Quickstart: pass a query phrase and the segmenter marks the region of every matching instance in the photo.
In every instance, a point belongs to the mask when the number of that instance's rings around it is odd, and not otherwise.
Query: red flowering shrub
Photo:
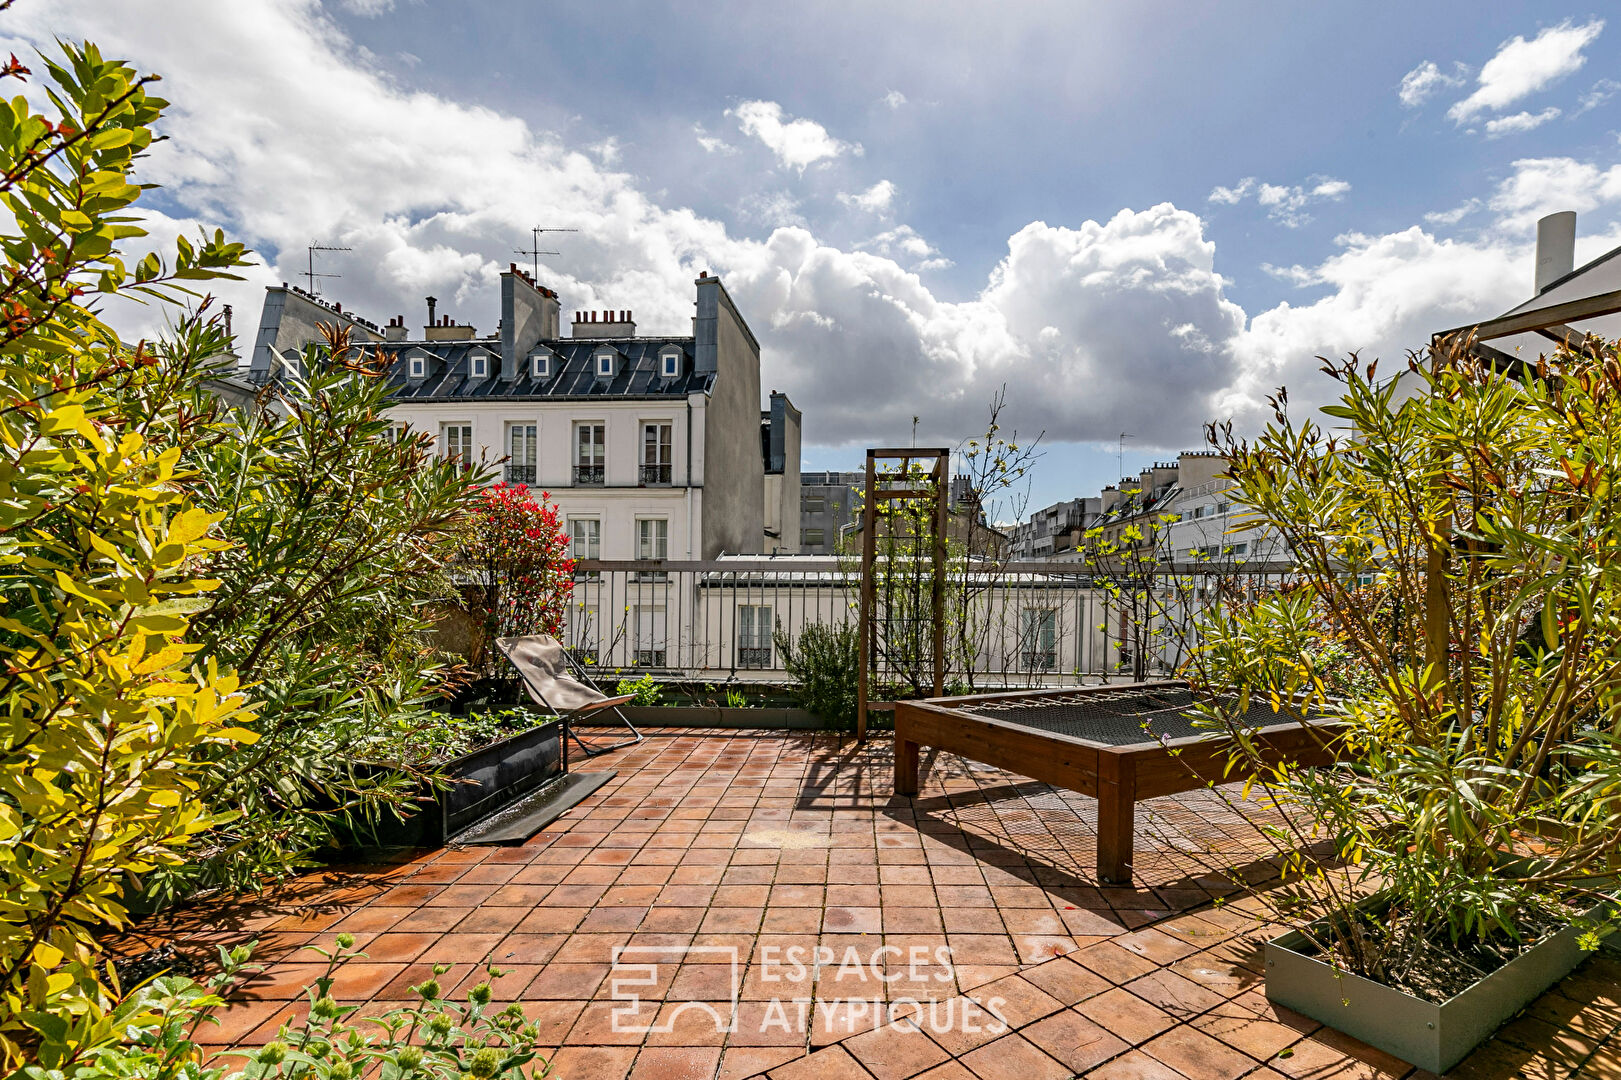
[[[484,634],[475,645],[472,659],[475,669],[485,664],[494,637],[539,633],[562,637],[566,607],[573,588],[574,560],[569,557],[569,542],[548,493],[541,492],[538,503],[524,484],[496,484],[484,489],[465,526],[462,551],[471,571],[463,593],[468,612],[482,620]]]

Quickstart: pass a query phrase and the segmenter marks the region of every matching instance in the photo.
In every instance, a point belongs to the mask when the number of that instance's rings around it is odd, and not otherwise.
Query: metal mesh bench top
[[[983,701],[957,707],[962,711],[1038,730],[1114,746],[1125,746],[1212,734],[1208,729],[1196,727],[1189,712],[1195,700],[1191,691],[1182,687],[1151,690],[1135,689],[1115,691],[1058,694]],[[1265,701],[1252,701],[1243,719],[1247,726],[1264,727],[1288,722],[1293,718],[1287,714],[1274,713]]]

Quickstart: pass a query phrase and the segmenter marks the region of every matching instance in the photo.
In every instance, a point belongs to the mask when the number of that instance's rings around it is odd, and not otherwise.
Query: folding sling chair
[[[644,737],[619,710],[620,706],[634,699],[634,695],[608,696],[592,685],[582,667],[555,638],[548,635],[530,635],[521,637],[497,638],[495,643],[518,671],[531,698],[564,722],[575,742],[587,756],[594,756],[641,742]],[[602,710],[611,710],[631,733],[631,737],[602,748],[589,748],[574,730],[572,720]]]

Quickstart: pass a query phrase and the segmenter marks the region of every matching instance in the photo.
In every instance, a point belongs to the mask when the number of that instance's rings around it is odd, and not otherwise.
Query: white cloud
[[[803,173],[806,167],[820,161],[833,159],[847,153],[860,157],[863,151],[860,145],[845,142],[831,136],[821,124],[803,117],[786,121],[782,106],[774,102],[757,100],[744,102],[727,111],[727,115],[736,117],[742,132],[759,140],[775,154],[782,165]]]
[[[1454,74],[1449,75],[1441,71],[1435,62],[1426,60],[1407,73],[1401,81],[1398,92],[1401,103],[1410,108],[1421,105],[1440,90],[1464,85],[1468,69],[1460,63],[1455,64]]]
[[[900,263],[907,264],[914,272],[924,272],[949,268],[956,265],[910,226],[901,224],[856,245],[857,250],[877,254]]]
[[[1459,124],[1466,123],[1484,111],[1499,111],[1580,69],[1586,61],[1582,51],[1603,31],[1604,20],[1596,19],[1578,26],[1567,19],[1556,26],[1545,28],[1532,40],[1517,36],[1504,43],[1495,55],[1481,67],[1475,92],[1451,106],[1447,115]]]
[[[908,99],[905,94],[898,90],[891,89],[880,99],[881,103],[891,109],[897,109],[906,104]]]
[[[1533,229],[1537,219],[1549,213],[1566,210],[1587,212],[1607,203],[1621,201],[1621,165],[1604,168],[1567,157],[1516,160],[1512,164],[1514,173],[1503,181],[1488,203],[1497,216],[1495,226],[1508,233],[1525,233]]]
[[[1254,177],[1246,177],[1231,187],[1219,186],[1213,189],[1208,197],[1209,202],[1225,205],[1236,205],[1253,194],[1258,204],[1266,208],[1269,217],[1290,228],[1299,227],[1312,219],[1305,208],[1313,202],[1342,200],[1352,187],[1347,181],[1329,177],[1310,177],[1305,185],[1278,185],[1259,181]]]
[[[7,20],[1,49],[49,46],[52,36],[87,37],[165,77],[164,95],[175,103],[141,178],[164,184],[167,214],[147,213],[156,234],[215,225],[269,254],[273,264],[219,290],[245,336],[257,319],[265,283],[294,280],[312,235],[354,248],[330,258],[333,297],[379,321],[402,311],[417,326],[426,294],[441,296],[440,312],[490,331],[497,315],[497,278],[536,221],[582,230],[556,238],[563,255],[541,271],[571,309],[633,308],[647,332],[688,333],[696,272],[719,271],[763,344],[764,384],[787,391],[803,410],[810,444],[881,443],[910,435],[912,414],[924,415],[923,436],[951,441],[980,423],[990,393],[1007,382],[1020,427],[1045,428],[1054,441],[1094,441],[1126,428],[1144,446],[1174,448],[1195,440],[1204,419],[1260,416],[1262,396],[1284,381],[1301,405],[1329,392],[1313,358],[1361,348],[1393,359],[1437,329],[1509,307],[1530,292],[1530,223],[1543,209],[1621,207],[1621,169],[1563,158],[1522,160],[1490,197],[1491,222],[1473,241],[1441,240],[1415,227],[1380,236],[1348,235],[1327,259],[1269,271],[1321,295],[1310,304],[1281,304],[1250,317],[1231,299],[1199,215],[1166,203],[1068,227],[1035,221],[1016,231],[980,288],[947,300],[921,277],[946,257],[914,229],[897,224],[852,249],[831,245],[802,224],[793,193],[761,189],[736,205],[737,224],[657,203],[632,177],[506,113],[425,93],[356,61],[352,44],[314,0],[222,4],[209,0],[168,0],[164,21],[127,18],[101,0],[64,0],[50,9],[24,4]],[[1240,183],[1240,199],[1323,199],[1344,196],[1343,181],[1318,176],[1293,186]],[[762,224],[763,240],[737,233],[743,220]]]
[[[1530,253],[1524,244],[1482,240],[1474,243],[1437,239],[1416,227],[1380,236],[1352,234],[1339,238],[1341,250],[1314,267],[1292,267],[1287,271],[1297,283],[1326,289],[1324,297],[1307,305],[1282,304],[1254,316],[1233,347],[1242,360],[1240,373],[1212,402],[1214,414],[1255,418],[1261,398],[1281,384],[1289,387],[1291,401],[1302,407],[1329,395],[1324,376],[1316,374],[1319,356],[1337,357],[1359,350],[1364,360],[1382,358],[1390,371],[1409,348],[1423,347],[1435,331],[1502,311],[1530,293]]]
[[[348,12],[365,17],[376,17],[392,11],[395,5],[395,0],[340,0],[340,6]]]
[[[840,192],[837,196],[838,200],[846,206],[872,213],[885,213],[890,209],[896,190],[895,185],[887,179],[879,181],[865,191],[852,194]]]
[[[1483,126],[1488,139],[1530,131],[1560,116],[1562,111],[1558,108],[1550,106],[1538,113],[1523,111],[1490,120]]]
[[[1482,208],[1483,202],[1476,198],[1470,198],[1463,203],[1446,211],[1429,212],[1424,215],[1424,220],[1429,223],[1440,225],[1451,225],[1456,224],[1464,218]]]
[[[1621,88],[1621,82],[1606,78],[1601,78],[1585,93],[1580,97],[1577,110],[1573,115],[1580,115],[1606,104]]]
[[[714,154],[729,155],[737,153],[737,148],[726,142],[723,138],[710,135],[701,123],[695,123],[694,130],[696,139],[700,146],[708,153]]]
[[[1258,182],[1255,177],[1245,177],[1232,187],[1216,186],[1208,197],[1208,201],[1226,205],[1235,205],[1254,190]]]
[[[786,226],[804,226],[807,220],[800,212],[800,201],[788,190],[753,192],[744,196],[738,202],[737,207],[740,218],[747,222],[771,228]]]

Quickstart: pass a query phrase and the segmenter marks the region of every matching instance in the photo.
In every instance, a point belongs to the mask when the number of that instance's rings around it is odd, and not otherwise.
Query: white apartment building
[[[696,312],[690,334],[640,335],[629,311],[575,312],[569,337],[562,336],[558,295],[512,265],[501,277],[502,318],[497,332],[486,336],[437,313],[435,298],[427,298],[428,320],[420,336],[410,338],[402,315],[382,328],[294,287],[269,288],[250,367],[249,381],[263,383],[319,337],[317,324],[339,322],[386,359],[396,403],[388,414],[405,428],[429,434],[439,454],[471,462],[498,463],[503,480],[547,491],[565,519],[577,558],[613,560],[709,560],[727,553],[794,552],[798,542],[800,414],[783,395],[772,392],[769,410],[761,411],[759,345],[718,278],[705,273],[696,280]]]

